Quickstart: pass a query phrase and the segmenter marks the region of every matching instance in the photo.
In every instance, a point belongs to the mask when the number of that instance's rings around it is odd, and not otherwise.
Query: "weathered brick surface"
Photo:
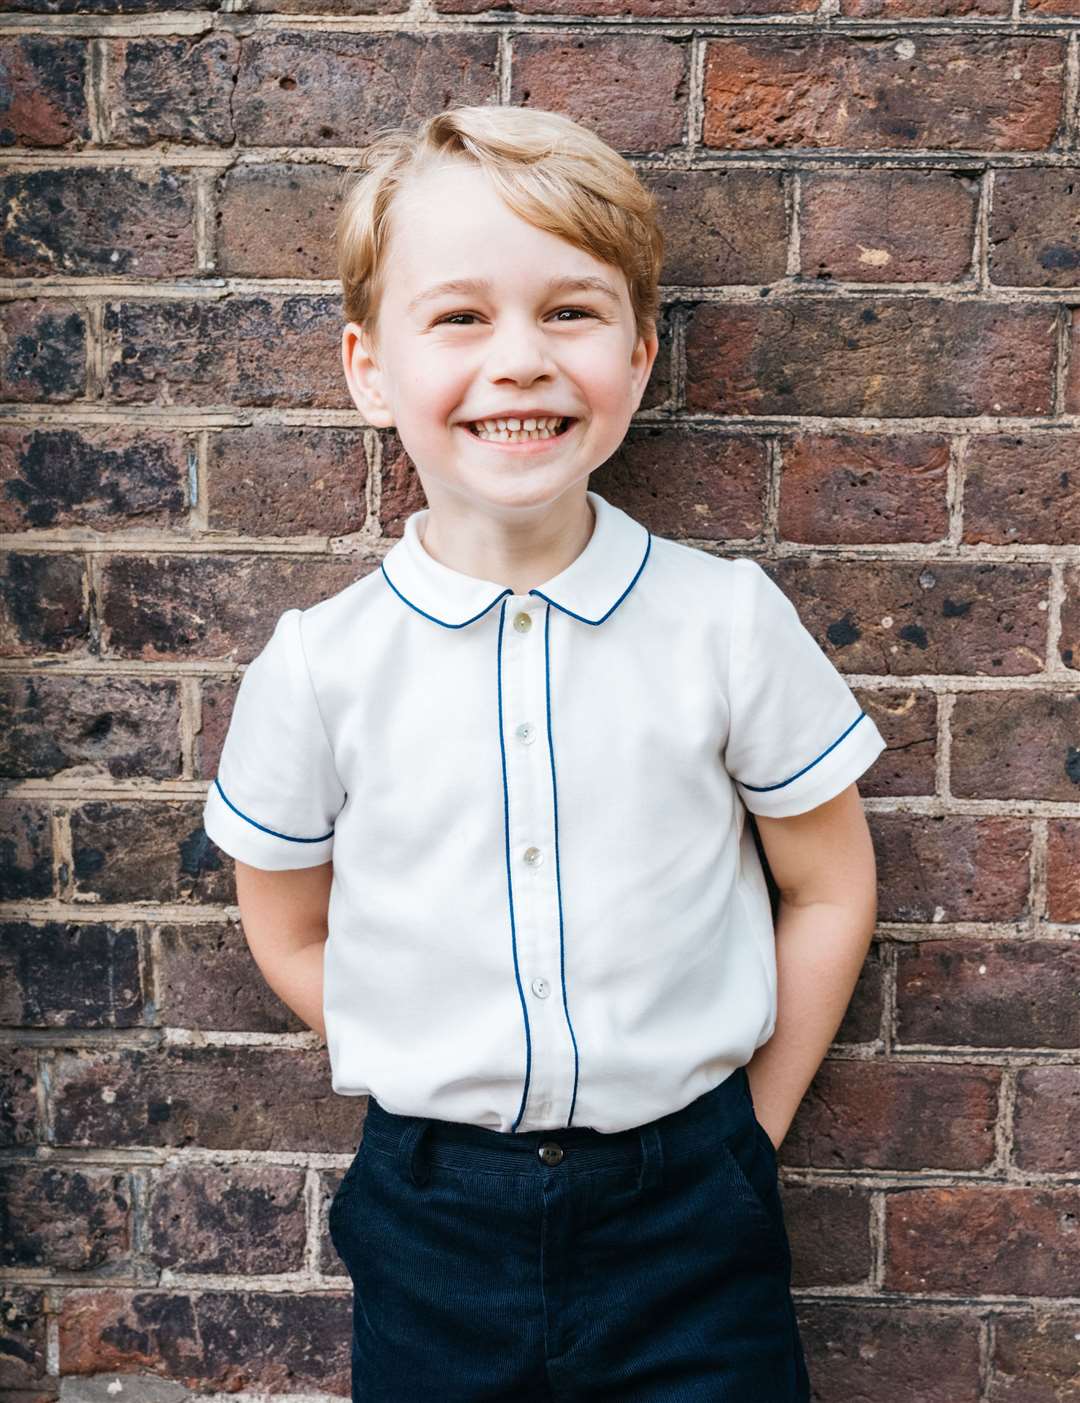
[[[315,534],[337,536],[361,530],[366,517],[367,464],[361,430],[342,428],[298,428],[274,425],[222,431],[211,438],[209,455],[212,490],[207,512],[210,529],[241,535],[279,537]]]
[[[1043,416],[1051,412],[1056,317],[1052,307],[924,299],[911,301],[803,297],[760,303],[703,303],[691,310],[686,335],[688,409],[711,414],[885,416],[1012,414]]]
[[[904,945],[897,951],[897,1045],[1080,1048],[1080,1006],[1075,995],[1080,976],[1080,942],[997,939],[984,941],[932,940],[916,945]]]
[[[922,148],[968,151],[1041,151],[1049,148],[1060,130],[1066,47],[1057,36],[924,35],[916,32],[904,39],[838,35],[778,35],[710,40],[706,51],[704,141],[707,146],[734,148],[829,148],[875,150]]]
[[[40,924],[14,920],[0,923],[0,1022],[7,1026],[82,1029],[133,1027],[146,1022],[149,991],[144,987],[138,931],[126,925],[47,921]]]
[[[800,249],[803,276],[820,280],[882,283],[921,282],[950,283],[970,276],[979,184],[967,172],[890,170],[877,172],[806,173],[801,180]],[[925,238],[928,227],[936,232],[932,241]]]
[[[0,1264],[21,1274],[0,1307],[0,1393],[12,1403],[78,1403],[114,1391],[349,1395],[350,1279],[328,1236],[327,1210],[361,1134],[366,1098],[334,1095],[325,1051],[262,976],[236,913],[233,865],[200,827],[242,673],[286,608],[310,606],[373,571],[426,496],[397,432],[364,425],[342,375],[334,223],[356,155],[380,130],[460,102],[562,109],[616,145],[656,197],[665,235],[658,355],[635,422],[589,484],[663,536],[762,562],[884,735],[888,748],[860,779],[877,866],[877,925],[843,1017],[778,1153],[800,1320],[816,1403],[1072,1403],[1077,1392],[1076,1234],[1080,1141],[1076,936],[1080,928],[1080,471],[1080,170],[1068,57],[1079,1],[972,0],[515,0],[433,0],[434,25],[405,0],[174,0],[166,17],[152,0],[13,0],[0,49],[0,147],[7,148],[0,304],[0,654],[7,662],[0,690],[0,1191],[7,1213]]]
[[[41,528],[89,527],[96,531],[182,528],[186,523],[185,480],[193,444],[188,435],[111,426],[45,429],[16,425],[0,426],[0,529],[26,531]]]

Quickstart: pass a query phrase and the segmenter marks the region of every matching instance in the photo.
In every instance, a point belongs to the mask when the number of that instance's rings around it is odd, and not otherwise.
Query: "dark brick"
[[[31,1163],[0,1166],[0,1203],[4,1203],[4,1231],[0,1239],[0,1265],[11,1268],[73,1272],[93,1270],[124,1262],[131,1247],[130,1215],[131,1197],[128,1174],[124,1171]]]
[[[0,529],[27,530],[36,528],[90,526],[99,532],[132,527],[166,528],[186,525],[185,482],[188,470],[188,455],[194,451],[187,436],[153,432],[147,427],[64,428],[41,430],[19,425],[0,426]]]
[[[421,34],[302,30],[258,31],[244,40],[232,104],[237,139],[244,146],[367,146],[384,125],[416,121],[451,104],[481,104],[497,101],[497,35],[429,32]]]
[[[660,281],[666,285],[712,285],[770,283],[785,276],[787,227],[782,179],[778,172],[748,171],[645,171],[641,172],[642,181],[657,197],[659,218],[664,237],[664,261]]]
[[[38,1115],[36,1056],[34,1048],[9,1046],[0,1048],[0,1145],[7,1147],[34,1145],[38,1138]],[[5,1355],[0,1348],[0,1380],[2,1380]]]
[[[985,1169],[993,1160],[1000,1069],[991,1066],[903,1063],[881,1060],[843,1060],[826,1058],[820,1065],[782,1144],[784,1164],[832,1169],[947,1170]]]
[[[195,267],[193,187],[189,176],[162,169],[111,167],[107,169],[27,170],[7,176],[0,187],[10,215],[4,239],[2,269],[4,276],[32,277],[49,275],[163,278],[191,275]]]
[[[860,970],[856,985],[840,1026],[834,1038],[834,1044],[873,1044],[880,1038],[884,999],[884,967],[882,947],[876,941],[870,948]]]
[[[182,774],[180,735],[180,706],[177,683],[170,680],[142,680],[130,677],[76,676],[38,672],[25,677],[9,673],[0,678],[0,779],[52,778],[77,768],[80,776],[180,778]]]
[[[1080,1168],[1080,1066],[1065,1064],[1017,1068],[1013,1119],[1013,1162],[1021,1172],[1076,1174]],[[1070,991],[1064,988],[1062,997],[1067,997]]]
[[[83,559],[78,556],[55,553],[37,554],[12,552],[3,557],[3,574],[0,578],[0,654],[6,657],[40,657],[46,653],[70,654],[82,651],[89,638],[89,616],[84,592],[86,585]]]
[[[933,794],[936,786],[935,770],[937,746],[937,697],[932,691],[870,690],[856,687],[855,694],[862,708],[870,714],[887,742],[887,749],[858,780],[860,793],[867,797],[883,797]]]
[[[964,172],[895,170],[804,174],[801,181],[800,254],[803,278],[880,283],[917,282],[953,282],[970,276],[979,185]]]
[[[761,537],[767,472],[767,451],[764,443],[748,435],[683,425],[639,423],[632,425],[620,448],[593,474],[589,485],[607,499],[616,502],[660,536],[715,541]]]
[[[878,866],[878,919],[911,923],[1019,921],[1029,913],[1030,825],[1026,820],[992,816],[875,813],[868,815]]]
[[[177,1272],[266,1275],[303,1271],[306,1238],[305,1171],[278,1166],[193,1163],[170,1168],[155,1174],[148,1214],[148,1255],[156,1267]]]
[[[50,1077],[56,1146],[171,1148],[199,1147],[211,1150],[288,1151],[343,1153],[355,1149],[364,1106],[358,1098],[338,1096],[332,1090],[325,1050],[243,1046],[201,1047],[180,1045],[148,1050],[125,1048],[89,1048],[55,1053]]]
[[[840,671],[898,675],[951,673],[985,676],[1028,675],[1045,667],[1049,570],[1037,563],[961,562],[842,561],[828,558],[789,557],[777,562],[760,562],[797,606],[803,621]]]
[[[658,151],[685,143],[689,76],[689,45],[686,39],[644,34],[565,34],[544,30],[515,36],[510,101],[517,106],[558,110],[589,128],[622,153]]]
[[[157,927],[156,1014],[163,1026],[207,1030],[278,1033],[307,1031],[307,1025],[285,1005],[268,985],[253,958],[239,922],[229,922]]]
[[[106,303],[103,330],[108,349],[108,395],[115,403],[229,405],[233,404],[331,408],[352,407],[340,360],[340,298],[336,296],[284,296],[252,297],[227,294],[216,300]]]
[[[1048,818],[1047,824],[1047,913],[1050,920],[1058,922],[1080,922],[1080,822],[1064,818]]]
[[[83,396],[86,388],[86,326],[82,312],[73,303],[60,299],[18,300],[0,304],[0,381],[3,400],[14,402],[69,402]]]
[[[0,801],[0,886],[7,900],[43,900],[53,895],[52,859],[53,853],[49,810],[38,801],[8,798]]]
[[[1073,308],[1071,315],[1068,369],[1065,391],[1065,412],[1072,414],[1080,413],[1080,312]]]
[[[45,1293],[38,1289],[10,1284],[0,1294],[0,1390],[15,1403],[40,1403],[57,1396],[59,1380],[47,1378],[46,1313]]]
[[[402,13],[408,8],[409,0],[249,0],[245,12],[254,14],[271,13],[352,17],[357,15]]]
[[[658,351],[639,408],[641,410],[655,410],[665,407],[672,399],[674,392],[672,368],[673,342],[676,311],[673,307],[661,305],[658,312],[656,327],[658,338]]]
[[[516,0],[512,8],[519,14],[539,14],[588,19],[639,17],[646,18],[699,17],[708,22],[719,16],[758,16],[792,14],[813,14],[816,0]],[[434,0],[434,9],[440,13],[475,14],[486,12],[501,16],[506,9],[501,0]]]
[[[992,212],[990,216],[988,258],[991,281],[1000,285],[1071,287],[1080,282],[1080,167],[1002,170],[995,172]]]
[[[0,147],[59,147],[82,143],[91,137],[85,95],[86,45],[78,39],[27,34],[0,38],[0,90],[4,94],[0,111]]]
[[[965,1296],[991,1294],[1054,1296],[1072,1295],[1080,1192],[1075,1186],[1058,1189],[1028,1189],[1002,1185],[891,1190],[885,1193],[885,1267],[883,1285],[890,1291],[951,1293]]]
[[[1057,137],[1062,116],[1065,57],[1063,38],[996,35],[916,35],[904,39],[840,35],[774,35],[711,40],[705,54],[703,144],[731,149],[835,148],[851,150],[926,149],[989,151],[1039,151],[1049,149]]]
[[[146,1011],[139,954],[139,939],[136,930],[111,924],[85,924],[51,921],[38,925],[13,919],[0,925],[0,1020],[5,1026],[64,1028],[129,1028],[144,1023]]]
[[[92,801],[72,808],[70,816],[73,868],[72,886],[77,898],[114,902],[226,901],[234,897],[233,869],[202,829],[202,800],[162,802],[138,799],[127,801]]]
[[[296,427],[272,424],[219,432],[211,437],[209,454],[208,523],[211,529],[252,536],[341,535],[362,530],[366,517],[367,464],[362,430],[340,427]]]
[[[61,1375],[152,1374],[196,1392],[235,1392],[349,1394],[352,1292],[204,1291],[186,1294],[174,1288],[166,1292],[112,1290],[82,1291],[67,1295],[61,1303],[59,1325],[59,1364]]]
[[[819,1183],[782,1185],[783,1210],[792,1252],[792,1285],[796,1287],[853,1286],[867,1284],[872,1266],[870,1231],[870,1196],[867,1189],[857,1185]]]
[[[967,798],[1005,798],[1076,802],[1080,797],[1080,694],[1075,690],[1027,690],[1015,692],[979,691],[956,696],[952,719],[951,791],[957,796]]]
[[[200,556],[155,554],[148,556],[110,556],[101,591],[102,647],[110,656],[146,659],[222,658],[234,663],[246,663],[262,649],[282,611],[291,607],[305,608],[330,596],[379,566],[378,561],[366,555],[333,556],[227,555]]]
[[[800,1301],[797,1315],[806,1350],[815,1403],[902,1403],[974,1403],[980,1392],[980,1322],[975,1310],[960,1312],[898,1303],[894,1300],[863,1302]]]
[[[220,275],[236,277],[289,278],[337,278],[333,246],[335,221],[342,199],[342,167],[269,162],[264,164],[232,166],[223,174],[216,218],[215,271]]]
[[[1047,415],[1052,411],[1056,313],[1052,307],[922,298],[914,300],[807,296],[754,303],[701,303],[690,312],[686,334],[687,406],[691,411],[714,414],[914,417],[935,415],[966,416],[985,414]]]
[[[993,1315],[993,1340],[986,1403],[1068,1403],[1076,1394],[1077,1360],[1077,1325],[1075,1308],[1067,1308],[1057,1316],[1038,1308],[1020,1313],[1003,1311]]]
[[[874,19],[909,18],[956,18],[1007,17],[1011,15],[1011,0],[840,0],[839,14],[845,17]]]
[[[220,757],[239,684],[239,678],[224,679],[207,675],[203,677],[201,683],[200,708],[201,725],[196,738],[196,777],[211,781],[216,774]]]
[[[234,140],[233,99],[242,42],[234,35],[218,29],[208,35],[173,37],[152,36],[103,40],[107,49],[105,100],[112,143],[124,146],[141,146],[163,141],[229,146]]]
[[[1075,991],[1080,978],[1080,943],[997,939],[984,941],[934,940],[899,947],[897,971],[897,1046],[921,1045],[1020,1048],[1035,1047],[1080,1048],[1080,1016]]]
[[[1080,435],[1034,433],[1023,435],[973,435],[964,461],[964,543],[1010,545],[1015,543],[1072,545],[1080,539],[1080,474],[1076,467],[1080,454]]]
[[[940,434],[891,435],[887,434],[819,433],[807,431],[782,440],[783,467],[778,525],[781,537],[796,541],[827,544],[930,542],[944,540],[948,530],[948,484],[949,440]]]

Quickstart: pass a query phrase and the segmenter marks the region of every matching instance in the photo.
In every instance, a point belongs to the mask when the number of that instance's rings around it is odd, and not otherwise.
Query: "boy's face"
[[[499,512],[544,505],[581,482],[617,449],[642,396],[658,348],[656,335],[638,339],[626,279],[619,269],[526,222],[508,208],[481,169],[459,159],[416,178],[395,200],[375,347],[355,322],[343,331],[342,359],[353,400],[371,425],[395,427],[420,476],[429,503]],[[476,419],[569,416],[569,429],[550,439],[513,442],[484,441],[471,430]],[[429,293],[446,280],[483,280],[486,285]],[[610,290],[569,286],[580,279],[600,279]]]

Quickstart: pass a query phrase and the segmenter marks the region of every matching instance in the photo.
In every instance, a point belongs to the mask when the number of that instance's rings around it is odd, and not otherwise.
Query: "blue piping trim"
[[[226,805],[237,815],[256,828],[272,836],[290,841],[302,843],[316,843],[323,842],[333,836],[333,829],[321,837],[303,838],[296,837],[278,832],[259,823],[245,814],[230,801],[223,791],[219,779],[215,777],[214,784]]]
[[[511,595],[513,591],[509,586],[486,606],[471,618],[459,623],[450,623],[424,611],[414,604],[396,588],[385,570],[384,564],[380,562],[380,569],[389,586],[408,607],[412,608],[424,617],[445,627],[453,629],[462,628],[474,622],[488,612],[497,603],[507,595]]]
[[[866,715],[863,710],[859,715],[832,744],[815,759],[798,771],[788,779],[771,785],[754,785],[742,783],[741,788],[757,792],[763,792],[780,788],[791,783],[812,768],[841,743],[845,738]]]
[[[506,607],[504,602],[500,610],[497,644],[497,707],[504,801],[504,839],[508,894],[515,976],[525,1025],[526,1043],[526,1064],[523,1094],[517,1115],[511,1127],[511,1132],[516,1131],[522,1119],[529,1092],[531,1073],[531,1033],[527,1009],[521,984],[516,942],[516,928],[511,867],[509,832],[509,796],[506,767],[506,757],[503,727],[502,680],[502,641]]]
[[[603,622],[618,606],[627,596],[641,574],[650,553],[652,536],[650,532],[646,531],[646,544],[645,553],[637,570],[627,587],[619,597],[599,619],[588,619],[564,607],[538,589],[530,589],[528,593],[539,597],[562,612],[580,621],[596,626]]]
[[[567,1126],[572,1125],[577,1092],[579,1064],[578,1047],[569,1012],[567,1000],[565,962],[564,927],[559,850],[557,792],[552,729],[549,638],[550,630],[550,605],[545,614],[545,676],[547,707],[547,728],[552,781],[555,848],[555,858],[560,940],[560,962],[564,1010],[574,1047],[575,1069],[574,1086]]]

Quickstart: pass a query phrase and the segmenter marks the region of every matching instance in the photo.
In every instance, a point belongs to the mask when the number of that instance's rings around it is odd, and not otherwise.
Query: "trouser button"
[[[545,1164],[552,1165],[557,1164],[562,1160],[564,1152],[561,1146],[554,1142],[545,1142],[538,1147],[538,1154],[540,1158]]]

